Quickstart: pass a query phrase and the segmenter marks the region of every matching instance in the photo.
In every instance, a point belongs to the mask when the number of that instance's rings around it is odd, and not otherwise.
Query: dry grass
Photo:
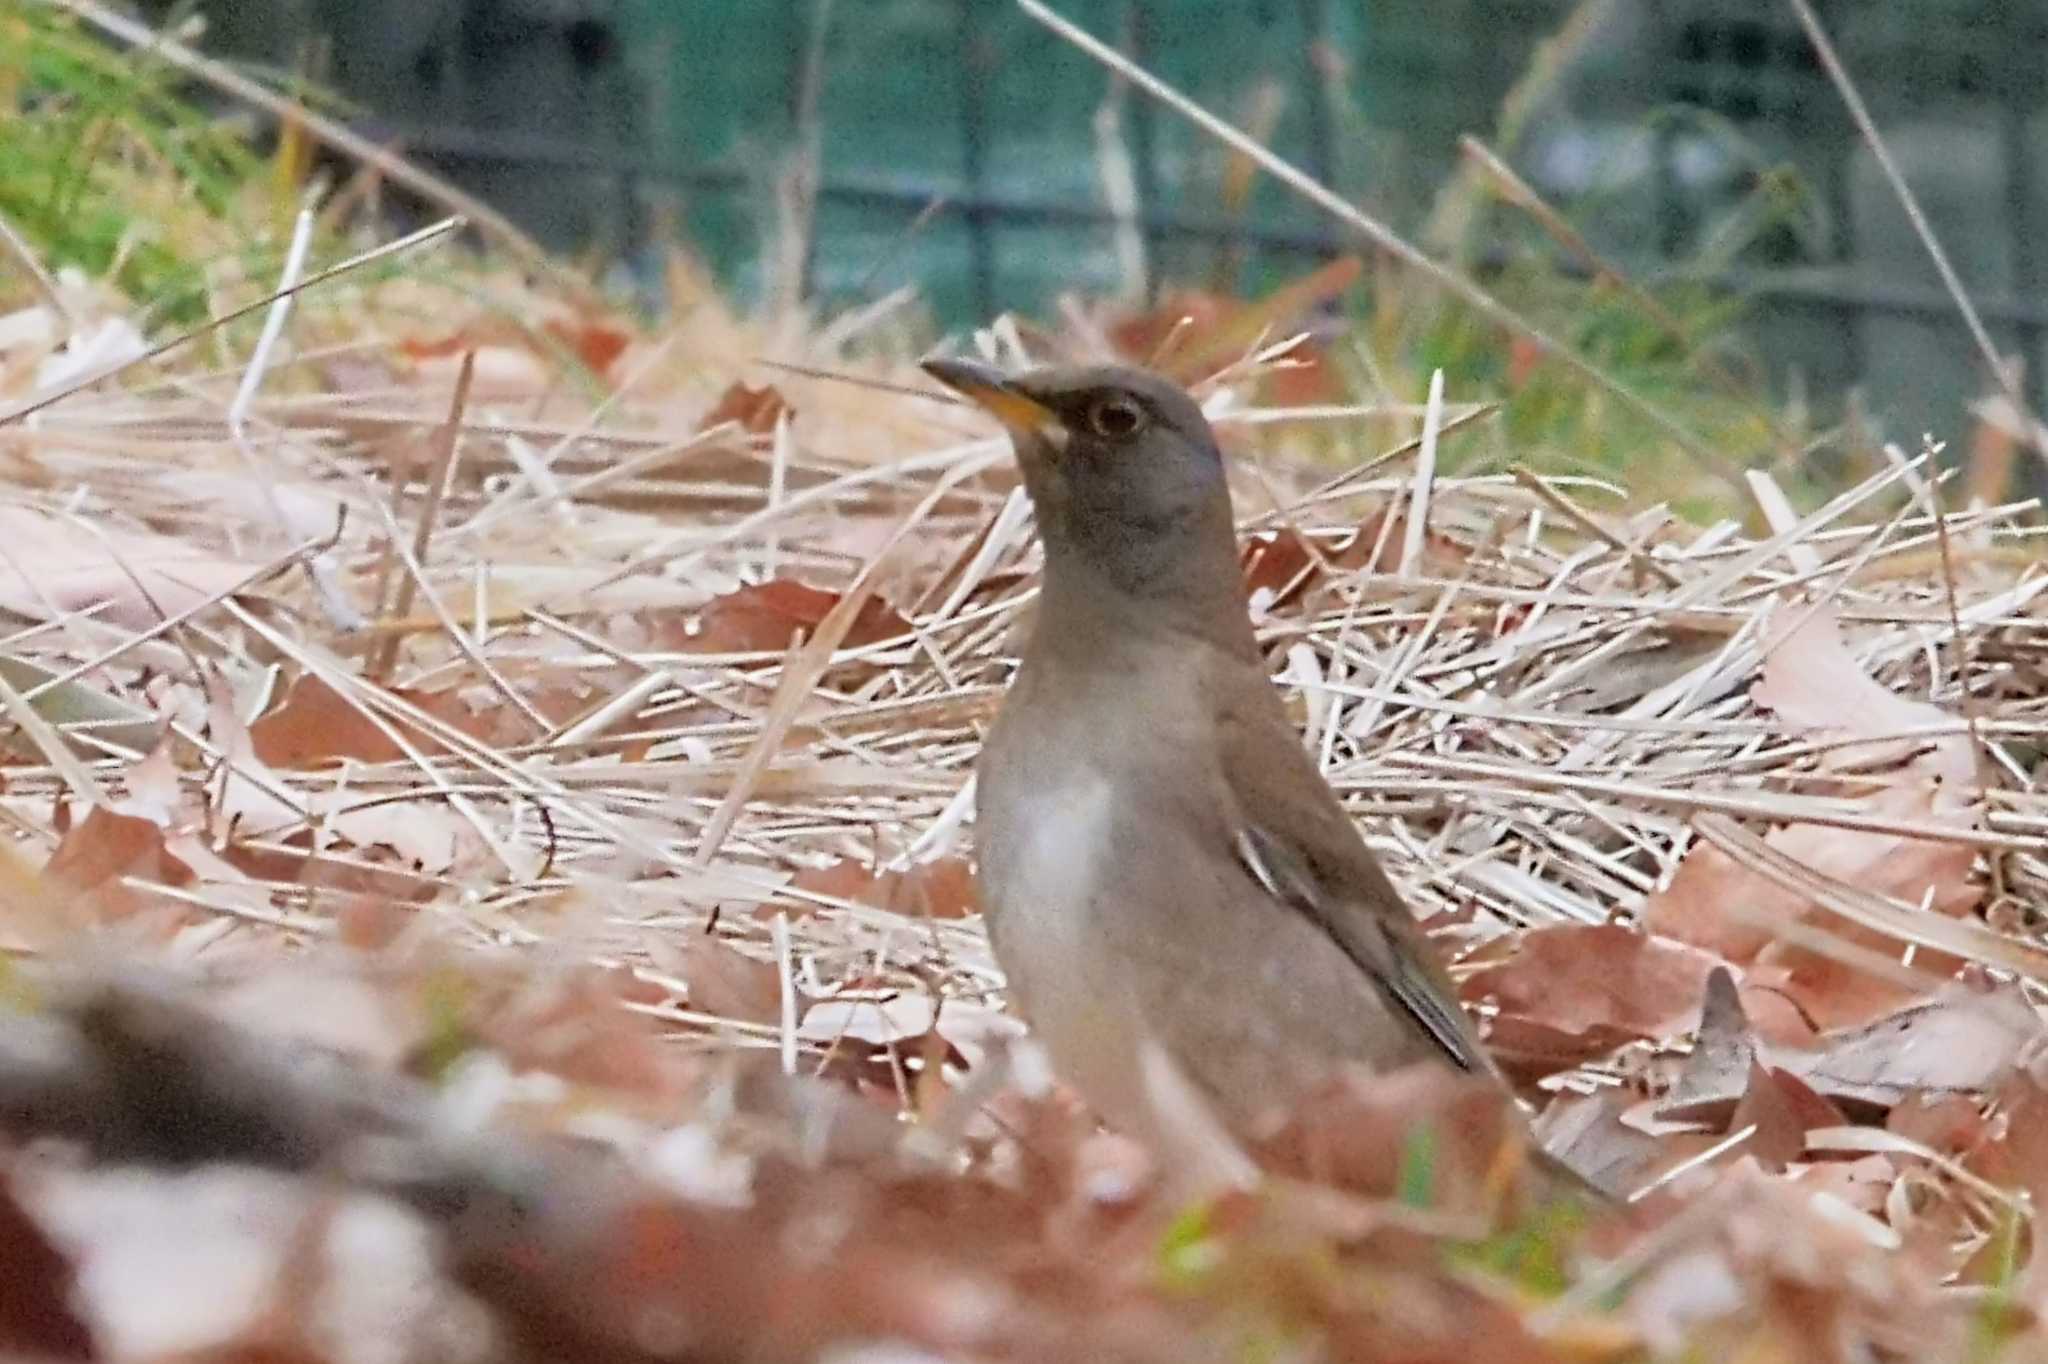
[[[965,784],[1031,597],[1035,553],[999,440],[957,407],[786,375],[775,380],[798,414],[763,434],[703,422],[719,395],[672,339],[645,347],[641,378],[599,408],[515,371],[493,392],[482,371],[512,367],[513,351],[487,345],[471,390],[451,403],[451,362],[391,363],[371,387],[327,345],[280,348],[235,440],[229,410],[249,371],[177,362],[127,393],[81,392],[12,431],[16,507],[37,509],[68,558],[9,564],[13,595],[71,605],[15,632],[7,654],[172,723],[174,761],[218,841],[249,837],[218,712],[206,722],[201,673],[250,721],[310,677],[409,756],[367,762],[336,739],[322,762],[244,770],[313,822],[274,817],[256,843],[307,860],[287,879],[183,886],[174,901],[208,928],[202,955],[329,931],[334,891],[370,861],[461,934],[629,965],[672,996],[637,1006],[736,1045],[777,1045],[780,1023],[708,1018],[692,1007],[675,940],[705,930],[790,971],[805,997],[902,992],[991,1000],[999,980],[971,923],[852,903],[790,881],[843,859],[907,866],[967,849]],[[1672,874],[1708,813],[1767,828],[1803,823],[1968,847],[1998,896],[1991,921],[2021,923],[2044,902],[2048,839],[2034,765],[2048,720],[2038,683],[2043,577],[2028,505],[1975,508],[1946,518],[1954,578],[1944,577],[1924,460],[1901,464],[1757,542],[1727,523],[1702,530],[1589,485],[1558,487],[1530,476],[1416,483],[1414,456],[1361,459],[1362,478],[1291,467],[1283,454],[1246,462],[1246,529],[1307,546],[1297,572],[1267,564],[1254,608],[1313,745],[1421,914],[1449,916],[1461,952],[1518,927],[1625,917]],[[1797,735],[1751,698],[1772,601],[1832,605],[1860,664],[1887,687],[1941,707],[1984,743],[1983,791],[1950,817],[1880,810],[1825,760],[1843,744],[1882,747],[1885,734]],[[876,593],[897,611],[853,646],[828,638],[854,621],[840,610],[793,649],[731,649],[715,612],[726,593],[777,577]],[[61,841],[55,812],[129,785],[139,752],[99,756],[83,733],[9,772],[4,808],[38,855]],[[343,815],[396,809],[456,854],[444,864],[402,869]],[[1225,433],[1249,452],[1285,428],[1228,401],[1243,365],[1212,387]],[[163,536],[240,590],[222,593],[150,558],[164,549]],[[158,572],[189,589],[177,608],[122,588]],[[1419,551],[1400,573],[1363,569],[1411,539]],[[758,341],[730,319],[718,324],[728,356]],[[376,357],[374,292],[353,355]],[[26,695],[66,730],[50,687]]]
[[[976,1059],[1000,1022],[1001,980],[967,901],[972,762],[1030,621],[1038,555],[1004,440],[977,414],[928,391],[887,309],[825,323],[742,319],[678,256],[661,335],[424,237],[366,269],[303,234],[276,278],[224,280],[209,310],[243,320],[142,339],[121,293],[47,269],[1,298],[0,705],[10,722],[0,808],[17,864],[0,870],[11,953],[66,963],[87,943],[243,984],[328,941],[514,968],[521,982],[593,963],[675,1059],[765,1052],[793,1073],[871,1061],[856,1083],[943,1148],[1002,1083],[1001,1065],[937,1074],[938,1046]],[[1298,353],[1261,328],[1243,356],[1199,387],[1235,462],[1251,610],[1309,744],[1535,1095],[1566,1115],[1699,1092],[1714,968],[1735,966],[1771,1083],[1741,1075],[1714,1122],[1658,1118],[1641,1182],[1663,1188],[1746,1157],[1814,1180],[1726,1184],[1578,1274],[1548,1230],[1490,1240],[1380,1207],[1372,1222],[1453,1240],[1565,1295],[1516,1323],[1558,1344],[1560,1324],[1721,1233],[1720,1210],[1871,1248],[1919,1235],[1949,1258],[1884,1265],[1925,1288],[1951,1272],[2002,1301],[2043,1160],[1993,1120],[2040,1100],[2007,1040],[1878,1052],[1877,1074],[1822,1075],[1876,1026],[1947,1026],[1951,981],[1997,979],[2033,1031],[2048,975],[2048,589],[2034,504],[1963,505],[1932,455],[1907,456],[1804,512],[1763,472],[1739,477],[1751,519],[1701,526],[1594,479],[1443,475],[1493,409],[1435,384],[1423,405],[1260,407],[1261,382]],[[910,1225],[899,1283],[920,1283],[933,1246],[1062,1246],[1025,1197],[997,1230],[979,1220],[995,1186],[922,1168],[945,1215]],[[1288,1295],[1258,1236],[1223,1235],[1211,1307]],[[1965,1092],[1977,1144],[1850,1119]],[[729,1271],[746,1283],[790,1266],[780,1208],[761,1203]],[[1076,313],[1072,335],[1045,339],[1004,318],[975,342],[1004,362],[1104,333]],[[1786,1134],[1756,1096],[1808,1081],[1820,1094]],[[1438,1264],[1436,1241],[1360,1253],[1380,1269]],[[897,1170],[855,1182],[874,1227],[887,1224]],[[1884,1330],[1918,1312],[1843,1272]],[[1875,1202],[1846,1203],[1873,1152],[1888,1158]],[[1393,1076],[1374,1132],[1410,1115]],[[1961,1292],[1941,1298],[1947,1330],[1980,1306]],[[1074,1278],[1124,1302],[1130,1282],[1105,1273]],[[1614,924],[1597,946],[1567,932]]]

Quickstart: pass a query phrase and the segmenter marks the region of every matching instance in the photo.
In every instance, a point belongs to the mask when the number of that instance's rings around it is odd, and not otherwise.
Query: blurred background
[[[274,80],[301,77],[333,89],[352,123],[492,201],[547,243],[633,283],[659,271],[654,245],[680,235],[742,299],[794,287],[821,312],[862,304],[913,282],[938,326],[969,326],[1007,310],[1048,317],[1063,292],[1143,301],[1179,285],[1246,297],[1358,247],[1323,215],[999,0],[227,0],[204,7],[204,48]],[[1728,356],[1778,402],[1858,416],[1910,448],[1924,429],[1955,438],[1993,384],[1952,302],[1787,0],[1060,0],[1066,14],[1424,246],[1487,280],[1592,273],[1583,252],[1503,197],[1502,180],[1459,149],[1464,134],[1489,147],[1600,255],[1660,297],[1684,299],[1684,323],[1732,327]],[[1816,7],[2004,354],[2041,390],[2048,200],[2048,8],[2040,0],[1816,0]],[[162,24],[193,9],[155,3],[143,15]]]

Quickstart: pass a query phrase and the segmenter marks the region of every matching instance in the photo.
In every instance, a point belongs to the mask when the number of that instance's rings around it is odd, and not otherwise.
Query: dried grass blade
[[[2037,984],[2048,985],[2048,952],[2005,936],[1971,920],[1953,918],[1894,902],[1814,870],[1770,845],[1763,838],[1723,817],[1704,812],[1691,821],[1702,836],[1740,863],[1808,897],[1836,915],[1905,943],[1913,943],[2014,972]]]
[[[701,868],[716,855],[746,802],[792,726],[802,702],[830,664],[834,654],[874,590],[881,566],[904,537],[922,522],[956,484],[987,466],[984,459],[972,457],[957,460],[894,530],[820,622],[812,636],[790,655],[758,734],[731,787],[703,832],[693,861]]]

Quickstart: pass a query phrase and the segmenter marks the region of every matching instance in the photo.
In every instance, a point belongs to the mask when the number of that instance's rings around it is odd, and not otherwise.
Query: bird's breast
[[[1036,764],[1037,773],[984,769],[977,810],[977,836],[985,902],[991,933],[1006,974],[1019,974],[1011,961],[1021,953],[1050,957],[1081,950],[1101,881],[1113,813],[1112,785],[1106,776],[1081,767],[1053,773]]]
[[[1178,733],[1188,688],[1113,665],[1124,657],[1111,647],[1098,655],[1027,659],[988,737],[977,768],[976,840],[983,902],[992,947],[1025,1014],[1045,1017],[1044,999],[1057,997],[1066,1013],[1113,986],[1128,964],[1116,960],[1110,921],[1127,909],[1118,892],[1128,889],[1134,847],[1161,802],[1160,726]]]
[[[1014,1003],[1052,1059],[1057,1072],[1112,1121],[1127,1126],[1142,1122],[1142,1069],[1137,1048],[1143,1021],[1125,975],[1130,963],[1119,960],[1104,939],[1102,916],[1115,910],[1105,902],[1113,845],[1113,783],[1104,775],[1075,766],[1054,777],[1041,762],[1024,768],[984,767],[977,814],[982,900],[990,942]]]

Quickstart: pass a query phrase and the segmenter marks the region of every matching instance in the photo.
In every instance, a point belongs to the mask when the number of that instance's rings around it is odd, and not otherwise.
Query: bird
[[[1381,1071],[1427,1060],[1498,1080],[1500,1075],[1419,926],[1303,744],[1267,671],[1248,612],[1225,461],[1202,409],[1185,389],[1158,374],[1125,366],[1049,366],[1012,374],[969,359],[932,358],[923,370],[997,419],[1009,434],[1044,550],[1036,623],[977,759],[974,825],[978,889],[993,953],[1015,1004],[1059,1077],[1110,1125],[1144,1142],[1178,1191],[1197,1196],[1257,1186],[1256,1140],[1297,1100],[1345,1064]]]

